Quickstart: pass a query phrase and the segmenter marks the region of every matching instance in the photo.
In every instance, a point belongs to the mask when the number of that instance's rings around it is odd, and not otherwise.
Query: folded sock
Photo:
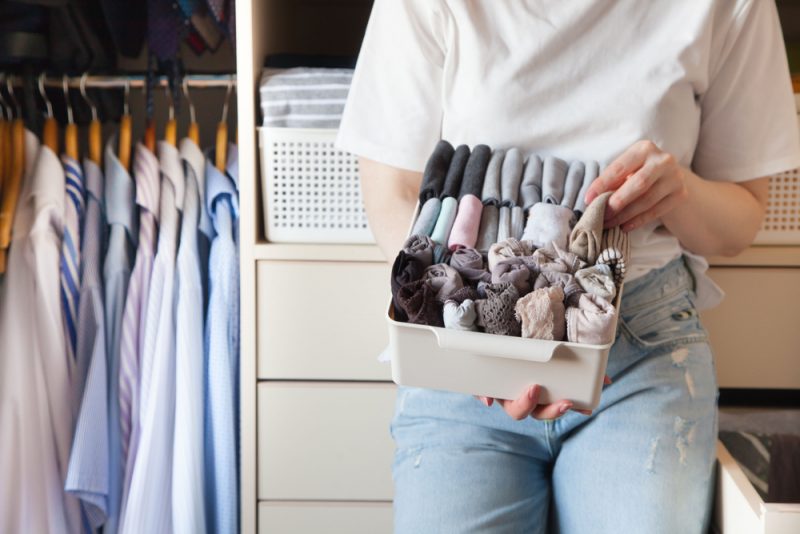
[[[511,207],[511,233],[510,237],[517,239],[522,239],[524,231],[525,220],[524,217],[524,212],[523,208],[519,206]]]
[[[429,281],[432,287],[436,292],[436,297],[440,302],[444,302],[453,293],[460,289],[464,286],[462,278],[456,270],[446,264],[435,264],[428,267],[424,270],[422,278]]]
[[[541,202],[534,205],[530,210],[522,239],[533,242],[536,247],[542,247],[554,242],[563,248],[567,247],[570,233],[576,219],[572,210],[563,206]]]
[[[519,297],[518,292],[514,285],[510,283],[501,283],[499,284],[488,284],[483,287],[487,298],[475,301],[476,310],[478,314],[477,324],[487,332],[492,334],[518,336],[520,335],[520,325],[515,316],[514,306]]]
[[[401,250],[396,257],[391,271],[390,282],[395,313],[395,319],[403,321],[408,319],[397,298],[398,293],[401,287],[407,284],[421,279],[427,265],[417,257],[402,250]]]
[[[461,276],[463,280],[476,284],[480,281],[491,282],[491,273],[486,269],[484,260],[482,254],[477,250],[473,248],[463,248],[454,251],[450,258],[449,265],[455,269]]]
[[[484,204],[481,216],[481,221],[478,234],[478,240],[475,248],[481,251],[488,251],[490,246],[497,242],[499,223],[499,210],[497,206],[492,204]]]
[[[605,264],[597,264],[578,270],[575,274],[575,278],[578,284],[582,287],[584,291],[604,299],[610,302],[616,297],[616,288],[612,270],[610,266]]]
[[[544,158],[543,169],[542,202],[546,203],[560,205],[563,198],[564,188],[568,168],[568,164],[564,160],[551,156]]]
[[[420,235],[412,235],[405,240],[402,250],[405,254],[413,256],[416,258],[426,267],[430,266],[433,262],[433,253],[435,244],[428,236]]]
[[[497,264],[504,259],[512,259],[518,257],[530,256],[533,252],[530,243],[512,238],[507,239],[496,243],[490,246],[488,253],[488,265],[489,271],[493,271]]]
[[[420,203],[424,204],[427,200],[441,195],[445,180],[454,152],[453,146],[448,142],[444,140],[440,140],[429,158],[423,173],[423,179],[420,190],[419,199]]]
[[[606,300],[590,293],[585,293],[580,297],[578,306],[566,309],[567,340],[575,343],[596,344],[608,344],[614,340],[616,311],[614,307]]]
[[[540,248],[534,251],[530,257],[526,259],[533,268],[540,272],[548,271],[559,272],[563,272],[573,274],[588,265],[576,255],[559,247],[553,243],[550,246]]]
[[[566,305],[576,305],[580,295],[584,293],[584,289],[581,287],[572,274],[565,272],[548,271],[546,270],[539,273],[532,288],[539,289],[547,287],[560,287],[564,294],[564,298]]]
[[[618,287],[623,283],[626,272],[626,266],[630,256],[630,246],[628,234],[622,231],[620,227],[616,226],[603,231],[603,236],[601,246],[601,251],[598,256],[597,263],[608,265],[612,270],[615,282]]]
[[[574,211],[581,213],[585,211],[586,207],[585,197],[592,183],[599,175],[599,164],[595,161],[589,161],[585,163],[583,180],[581,188],[577,196],[574,208]]]
[[[403,310],[409,323],[419,324],[433,326],[444,326],[443,323],[441,309],[441,303],[436,300],[436,292],[432,287],[429,281],[425,280],[418,280],[404,285],[399,289],[397,297],[400,308]]]
[[[500,181],[502,168],[505,155],[505,150],[501,149],[496,149],[492,154],[486,170],[481,196],[484,205],[499,205],[501,198]]]
[[[460,145],[455,151],[449,165],[440,197],[443,199],[449,197],[457,198],[459,196],[461,185],[464,175],[465,168],[470,156],[470,151],[468,145]]]
[[[503,241],[511,237],[511,208],[502,205],[499,209],[497,241]]]
[[[581,161],[572,161],[569,166],[565,181],[563,197],[560,205],[573,209],[575,205],[579,191],[582,185],[585,172],[585,164]]]
[[[442,263],[449,263],[450,254],[450,250],[444,245],[436,243],[434,247],[434,257],[433,264]]]
[[[564,294],[561,288],[557,286],[537,289],[518,300],[515,306],[515,312],[517,319],[521,322],[522,337],[546,340],[563,340],[565,336],[566,325],[565,320]]]
[[[491,280],[493,284],[508,282],[512,283],[517,289],[520,296],[527,294],[531,291],[531,282],[532,275],[531,271],[525,263],[522,258],[516,257],[499,261],[491,272]]]
[[[542,201],[543,162],[541,158],[535,154],[529,155],[526,163],[520,188],[521,204],[526,213],[533,205]]]
[[[472,195],[480,199],[482,195],[485,177],[491,154],[491,149],[485,145],[478,145],[473,148],[466,165],[459,195],[459,201],[466,195]]]
[[[506,152],[501,171],[501,205],[509,207],[517,206],[523,167],[523,158],[521,152],[516,148],[510,148]]]
[[[448,241],[457,213],[458,202],[456,198],[452,197],[447,197],[442,200],[441,208],[431,236],[432,240],[437,244],[446,245]]]
[[[441,200],[437,197],[427,199],[420,209],[416,220],[412,229],[412,235],[425,235],[430,236],[432,233],[439,215],[441,208]]]
[[[464,331],[472,331],[477,330],[476,324],[477,314],[474,301],[470,299],[467,299],[462,302],[458,303],[452,300],[448,300],[444,303],[443,312],[443,321],[445,328],[447,328]]]
[[[594,264],[600,251],[602,242],[604,218],[607,202],[612,193],[608,191],[596,197],[586,209],[571,232],[569,242],[569,250],[577,255],[582,259],[590,264]]]
[[[474,247],[477,243],[483,205],[480,199],[472,194],[469,194],[462,197],[459,203],[457,214],[448,239],[448,249],[455,250],[466,247]]]

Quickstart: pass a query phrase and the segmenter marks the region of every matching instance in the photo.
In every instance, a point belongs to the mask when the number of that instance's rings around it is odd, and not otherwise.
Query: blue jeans
[[[571,411],[555,421],[513,420],[496,404],[489,408],[470,395],[407,387],[398,387],[396,411],[390,428],[397,447],[393,466],[395,530],[398,534],[486,532],[531,533],[701,533],[707,530],[710,513],[717,420],[717,387],[711,351],[693,303],[693,279],[681,258],[626,285],[622,302],[620,328],[610,354],[607,372],[614,382],[604,388],[599,407],[589,417]]]

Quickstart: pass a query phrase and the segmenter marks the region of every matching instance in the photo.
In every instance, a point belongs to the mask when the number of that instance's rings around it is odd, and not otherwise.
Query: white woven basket
[[[266,238],[273,242],[358,244],[375,243],[364,210],[360,188],[357,157],[334,148],[337,129],[260,128],[261,172]]]

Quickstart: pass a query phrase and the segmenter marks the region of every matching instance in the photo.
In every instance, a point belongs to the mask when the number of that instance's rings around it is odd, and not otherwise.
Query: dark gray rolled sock
[[[581,213],[585,212],[587,206],[585,200],[586,193],[587,193],[591,184],[599,175],[599,163],[595,161],[589,161],[585,163],[585,168],[583,180],[581,188],[578,193],[574,207],[574,211]]]
[[[521,204],[526,213],[535,204],[542,201],[543,161],[537,154],[530,154],[524,168],[523,176],[520,188]]]
[[[475,248],[481,252],[488,251],[492,244],[497,242],[499,219],[499,208],[493,204],[489,204],[484,206],[481,216],[481,220],[478,235],[478,240]]]
[[[523,168],[523,156],[517,148],[512,148],[506,151],[501,173],[501,202],[502,206],[511,207],[518,205],[518,200]]]
[[[546,203],[560,205],[564,195],[564,186],[568,169],[568,165],[565,161],[553,156],[549,156],[544,159],[543,168],[542,201]]]
[[[464,176],[461,185],[459,196],[459,201],[466,195],[470,194],[480,199],[481,197],[486,173],[491,156],[491,149],[485,145],[477,145],[473,149],[470,155],[464,171]]]
[[[482,190],[481,199],[484,205],[499,205],[501,196],[500,191],[500,182],[502,166],[505,156],[505,150],[501,149],[496,149],[492,154],[486,172]]]
[[[428,161],[424,170],[423,179],[420,190],[419,199],[421,205],[425,203],[428,199],[440,196],[444,185],[445,180],[454,152],[453,146],[447,140],[440,140],[437,144]]]
[[[574,209],[578,193],[582,186],[585,172],[585,164],[581,161],[573,161],[570,164],[567,174],[564,187],[564,192],[561,205],[569,208]]]
[[[459,195],[465,169],[470,156],[470,148],[466,145],[460,145],[455,151],[451,160],[445,179],[443,188],[439,198],[453,197],[457,199]]]

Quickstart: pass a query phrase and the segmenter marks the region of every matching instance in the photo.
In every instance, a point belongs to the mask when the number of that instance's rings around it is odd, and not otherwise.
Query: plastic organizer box
[[[422,387],[506,399],[517,399],[530,385],[537,384],[541,386],[540,402],[546,403],[564,399],[572,400],[575,409],[595,409],[599,403],[609,352],[614,342],[603,345],[591,345],[561,341],[531,339],[470,331],[463,331],[396,321],[393,316],[393,308],[390,296],[387,312],[389,339],[388,353],[391,359],[392,377],[397,385]],[[618,311],[624,283],[613,302]],[[614,324],[615,331],[619,312]]]

